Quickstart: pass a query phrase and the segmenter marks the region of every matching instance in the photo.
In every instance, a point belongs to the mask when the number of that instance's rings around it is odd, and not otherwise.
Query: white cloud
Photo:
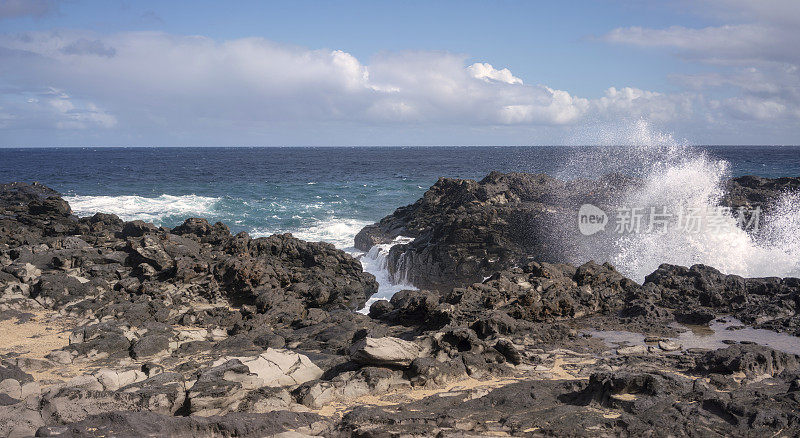
[[[409,127],[460,133],[485,128],[485,132],[510,132],[525,140],[533,134],[605,121],[642,118],[678,128],[712,122],[725,127],[732,120],[770,121],[800,117],[800,83],[796,64],[790,61],[794,49],[764,49],[766,42],[784,38],[782,25],[764,21],[696,29],[675,26],[666,29],[618,28],[602,38],[611,42],[672,49],[679,55],[713,65],[717,71],[676,77],[687,92],[657,92],[624,85],[608,88],[599,98],[589,99],[514,75],[509,67],[499,69],[485,62],[467,63],[467,57],[444,52],[386,52],[364,61],[343,50],[313,49],[280,44],[257,37],[218,41],[202,36],[184,36],[155,32],[129,32],[106,35],[72,30],[0,35],[0,126],[3,130],[104,132],[127,133],[135,145],[143,131],[152,134],[148,138],[182,138],[195,143],[209,140],[201,133],[216,132],[219,144],[239,143],[238,139],[263,138],[275,129],[319,132],[320,143],[329,142],[324,133],[330,126],[349,133],[358,127],[373,131],[387,127],[406,132]],[[727,90],[711,98],[705,94],[714,89]]]
[[[497,81],[509,84],[523,84],[522,79],[514,76],[508,68],[504,68],[500,70],[495,69],[491,64],[485,63],[474,63],[467,68],[471,75],[475,78],[487,81]]]
[[[791,114],[786,113],[790,110],[787,105],[775,99],[763,98],[756,98],[749,95],[744,97],[736,97],[727,99],[723,102],[724,108],[737,117],[745,119],[768,120],[784,117]]]
[[[1,55],[5,77],[14,78],[16,87],[32,90],[45,84],[102,104],[123,123],[158,123],[189,127],[200,122],[260,123],[286,120],[413,123],[494,124],[560,124],[572,122],[586,112],[587,102],[566,92],[539,85],[525,85],[506,68],[498,70],[487,64],[479,63],[465,66],[465,57],[439,52],[404,52],[382,54],[367,65],[343,50],[314,50],[277,44],[260,38],[248,38],[219,42],[200,36],[180,36],[149,32],[124,33],[105,36],[63,31],[0,37],[0,45],[9,49]]]
[[[602,37],[604,41],[643,47],[661,47],[677,49],[684,56],[701,60],[710,63],[726,65],[747,65],[757,62],[797,62],[800,58],[800,46],[787,44],[787,41],[798,40],[796,29],[785,29],[780,27],[755,23],[753,24],[727,25],[697,29],[680,26],[672,26],[665,29],[652,29],[639,27],[617,28]]]
[[[117,119],[94,103],[73,98],[61,90],[51,88],[35,92],[6,93],[0,94],[0,127],[7,129],[16,127],[27,128],[39,128],[63,130],[109,129],[117,126]]]
[[[696,91],[722,92],[736,95],[715,100],[710,109],[721,111],[738,119],[763,121],[787,119],[797,119],[800,112],[800,49],[800,2],[793,0],[707,0],[698,3],[706,13],[723,19],[740,21],[738,23],[694,29],[681,26],[673,26],[663,29],[632,27],[614,29],[601,38],[608,42],[649,48],[658,47],[670,49],[683,58],[700,62],[718,68],[715,72],[675,76],[678,81]]]
[[[659,122],[666,122],[679,119],[686,119],[691,117],[698,100],[697,96],[689,94],[665,94],[629,87],[618,89],[613,86],[606,90],[604,96],[592,102],[599,114],[603,114],[608,117],[637,117]]]

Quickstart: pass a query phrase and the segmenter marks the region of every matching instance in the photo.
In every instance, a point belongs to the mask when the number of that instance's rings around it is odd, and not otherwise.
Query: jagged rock
[[[130,347],[130,352],[132,358],[139,359],[160,355],[167,353],[170,347],[171,337],[164,334],[156,334],[152,335],[146,336],[132,343]]]
[[[121,232],[121,237],[125,238],[134,237],[141,237],[147,234],[157,233],[158,228],[152,224],[139,220],[132,220],[134,221],[126,222],[124,225]]]
[[[772,203],[782,194],[795,191],[800,190],[800,179],[791,177],[787,177],[771,179],[752,175],[747,175],[733,178],[725,183],[725,193],[722,201],[723,205],[728,206],[735,210],[741,207],[752,209],[759,207],[764,211],[769,211]]]
[[[245,398],[238,406],[238,411],[253,413],[269,413],[277,411],[290,410],[296,410],[298,407],[291,395],[285,388],[275,388],[265,387],[249,392]]]
[[[422,357],[413,360],[408,371],[411,381],[414,386],[441,386],[446,384],[467,377],[467,371],[463,361],[459,360],[443,362],[427,357]]]
[[[356,371],[343,372],[329,381],[311,381],[299,386],[294,392],[295,398],[302,404],[315,410],[334,402],[350,400],[369,394],[380,394],[410,386],[410,381],[404,378],[402,371],[379,367],[366,366]]]
[[[91,282],[87,281],[83,281],[79,278],[65,273],[54,273],[42,275],[32,289],[31,298],[35,299],[43,305],[50,308],[63,306],[71,301],[97,294],[97,290]]]
[[[74,356],[115,357],[128,356],[131,343],[126,335],[124,330],[114,323],[105,322],[76,329],[70,337],[70,345],[62,349]],[[66,357],[64,356],[55,356],[52,358],[62,364]]]
[[[230,237],[230,232],[228,228],[225,224],[218,222],[211,226],[206,219],[198,218],[187,218],[183,224],[173,229],[172,233],[179,235],[191,234],[200,238],[202,242],[219,243]]]
[[[636,345],[632,346],[624,347],[616,349],[617,354],[625,356],[632,355],[638,355],[647,354],[649,350],[646,345]]]
[[[561,250],[548,245],[538,226],[552,214],[574,219],[574,212],[561,210],[564,193],[572,204],[593,190],[600,199],[617,183],[608,178],[607,185],[556,182],[546,177],[492,175],[479,183],[444,181],[414,208],[405,208],[361,236],[374,243],[392,235],[409,234],[416,240],[391,250],[390,265],[430,281],[435,288],[402,292],[372,307],[370,317],[355,313],[378,288],[372,276],[364,273],[359,261],[327,244],[303,242],[287,234],[255,239],[243,233],[232,236],[226,226],[194,218],[171,230],[144,223],[126,223],[111,214],[76,219],[42,186],[0,186],[0,317],[27,321],[25,312],[46,312],[46,324],[75,326],[67,347],[50,353],[42,363],[10,353],[0,368],[0,433],[28,434],[46,424],[39,434],[213,434],[264,435],[259,422],[281,417],[301,433],[356,436],[507,435],[631,436],[667,430],[676,435],[796,435],[800,429],[797,357],[747,345],[739,352],[688,350],[673,354],[674,318],[682,320],[688,309],[735,316],[746,323],[798,334],[798,279],[728,277],[713,268],[662,266],[641,286],[607,265],[591,262],[578,266],[545,262]],[[614,355],[590,330],[626,330],[649,335],[660,347],[637,346]],[[324,420],[329,428],[292,423],[285,411],[310,409],[344,409],[345,418]],[[381,400],[368,406],[351,407],[354,400],[367,394]],[[159,428],[151,430],[135,422],[150,419]],[[563,193],[548,193],[547,187],[564,187]],[[512,241],[527,232],[532,241]],[[224,413],[224,420],[201,418]],[[262,415],[238,417],[236,411]],[[34,382],[28,372],[45,378]],[[469,376],[464,385],[452,383]]]
[[[682,348],[680,344],[676,342],[669,340],[662,340],[658,342],[658,344],[659,348],[665,351],[674,351],[679,350]]]
[[[45,425],[45,423],[39,410],[38,400],[30,400],[28,401],[21,401],[11,404],[0,406],[0,436],[7,437],[14,437],[33,436],[37,429]]]
[[[21,383],[27,383],[33,381],[33,377],[29,374],[23,371],[18,365],[11,363],[7,361],[3,361],[0,365],[0,381],[8,379],[13,379]]]
[[[366,337],[353,344],[350,350],[350,356],[353,361],[366,364],[378,365],[407,366],[420,355],[421,349],[415,343],[392,337],[374,338]]]
[[[170,268],[174,265],[174,260],[165,250],[163,245],[157,236],[146,234],[138,240],[129,240],[131,250],[137,255],[141,262],[149,264],[159,271]]]
[[[574,254],[583,254],[581,235],[566,241],[562,237],[563,230],[575,228],[573,222],[578,206],[588,203],[604,208],[613,206],[608,204],[642,181],[617,174],[607,175],[594,181],[582,180],[561,181],[546,175],[492,172],[480,181],[441,178],[414,204],[399,208],[379,222],[365,227],[355,237],[355,247],[366,252],[376,244],[388,244],[399,236],[411,237],[413,242],[392,247],[389,256],[389,268],[392,275],[402,268],[410,281],[419,287],[445,290],[455,286],[470,285],[495,272],[526,264],[531,259],[549,262],[573,262]],[[723,204],[734,208],[766,208],[784,192],[800,189],[800,178],[766,178],[745,175],[726,182]]]
[[[272,333],[264,333],[256,336],[253,340],[254,345],[258,346],[262,348],[269,348],[280,349],[284,347],[286,343],[284,338],[282,336]]]
[[[69,216],[71,213],[71,209],[68,203],[59,197],[57,196],[51,196],[44,199],[39,199],[31,201],[28,205],[29,211],[32,215],[46,215]]]
[[[716,318],[716,315],[712,312],[706,309],[696,309],[688,311],[675,313],[675,317],[676,321],[686,324],[695,325],[707,325]]]
[[[242,387],[242,383],[233,381],[226,380],[220,377],[214,378],[205,375],[201,375],[199,379],[192,386],[187,393],[190,414],[202,416],[222,415],[229,412],[233,412],[237,410],[240,403],[247,396],[247,391]],[[233,369],[233,372],[247,372],[247,368],[239,364],[243,368]]]
[[[672,394],[689,392],[690,380],[685,378],[665,373],[594,373],[590,378],[588,384],[580,395],[584,402],[592,401],[611,408],[620,408],[629,412],[633,412],[647,410],[657,403],[656,400],[668,397]]]
[[[800,278],[745,278],[735,275],[726,275],[711,267],[703,265],[695,265],[690,268],[664,264],[645,278],[645,286],[652,285],[654,293],[658,293],[662,306],[681,310],[676,313],[676,319],[683,322],[695,324],[704,324],[714,319],[716,313],[728,313],[748,324],[754,324],[759,327],[800,335]]]
[[[389,243],[400,235],[415,238],[410,244],[392,246],[389,256],[389,268],[392,273],[398,269],[400,258],[412,284],[425,288],[442,289],[474,283],[495,272],[526,264],[533,257],[540,261],[565,261],[567,249],[555,238],[566,223],[574,218],[577,206],[586,203],[602,205],[615,193],[625,189],[631,183],[623,178],[606,177],[598,181],[579,181],[563,182],[546,175],[492,172],[480,181],[441,178],[415,204],[399,208],[391,215],[361,230],[355,238],[356,248],[366,251],[378,243]]]
[[[135,382],[145,380],[147,376],[144,372],[132,369],[124,371],[120,371],[108,369],[101,369],[93,375],[106,391],[115,391],[122,387],[135,383]]]
[[[42,275],[42,271],[35,266],[29,263],[23,263],[17,262],[3,268],[4,271],[12,274],[24,283],[30,283]]]
[[[378,300],[371,305],[369,309],[369,316],[376,319],[379,319],[393,310],[393,307],[388,300]]]
[[[283,350],[269,349],[260,356],[235,358],[223,357],[214,362],[211,368],[202,371],[188,393],[190,410],[193,414],[206,416],[223,414],[236,411],[251,391],[266,387],[294,386],[321,377],[323,371],[305,356]]]
[[[185,393],[183,387],[173,386],[150,387],[137,391],[130,392],[122,391],[108,391],[69,387],[58,390],[43,397],[41,412],[46,424],[59,424],[70,423],[84,420],[87,416],[119,411],[146,411],[173,415],[183,404]]]
[[[774,376],[786,370],[790,371],[800,369],[800,356],[785,353],[766,347],[754,344],[737,344],[726,348],[708,352],[697,361],[697,369],[702,372],[727,374],[742,373],[749,377],[756,377],[764,375]]]
[[[12,378],[8,378],[0,381],[0,393],[5,395],[12,399],[19,400],[23,400],[32,395],[39,395],[41,390],[40,385],[36,382],[31,381],[27,382],[21,382]]]

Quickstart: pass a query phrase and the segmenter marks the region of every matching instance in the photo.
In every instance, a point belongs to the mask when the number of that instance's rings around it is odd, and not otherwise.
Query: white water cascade
[[[364,271],[374,275],[379,285],[378,292],[368,299],[365,308],[360,311],[367,314],[371,305],[375,302],[382,299],[389,299],[398,291],[411,289],[416,289],[408,280],[408,269],[404,264],[405,259],[403,254],[399,259],[397,269],[395,270],[397,274],[393,276],[390,272],[389,265],[389,252],[392,247],[399,244],[407,244],[415,239],[403,236],[399,236],[389,243],[374,245],[368,252],[360,256],[360,260],[362,264]]]

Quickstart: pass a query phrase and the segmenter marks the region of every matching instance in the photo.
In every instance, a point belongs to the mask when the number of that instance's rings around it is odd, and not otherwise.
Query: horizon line
[[[255,146],[249,145],[197,146],[174,145],[146,146],[139,145],[135,146],[54,146],[0,146],[0,150],[55,149],[277,149],[330,148],[509,148],[556,147],[566,147],[570,148],[581,147],[635,147],[641,145],[633,144],[617,144],[611,145],[589,144],[549,144],[527,145],[455,145],[450,145],[259,145]],[[684,146],[693,147],[800,147],[800,143],[795,144],[690,144]]]

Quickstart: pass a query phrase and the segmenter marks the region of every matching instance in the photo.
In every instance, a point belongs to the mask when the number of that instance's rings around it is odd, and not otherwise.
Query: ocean
[[[255,237],[287,232],[305,240],[326,241],[354,254],[353,237],[363,227],[418,199],[440,177],[480,179],[491,171],[547,173],[561,177],[581,176],[574,171],[575,163],[600,164],[601,169],[619,171],[610,163],[620,160],[590,153],[593,147],[344,147],[302,148],[72,148],[0,149],[0,181],[38,181],[61,192],[78,216],[89,215],[99,211],[116,214],[125,220],[141,219],[172,228],[188,217],[201,217],[226,223],[233,232],[246,231]],[[774,146],[709,146],[681,149],[682,154],[699,155],[725,163],[722,178],[750,174],[769,177],[800,176],[800,147]],[[369,270],[380,277],[380,260],[373,260]],[[640,153],[627,153],[623,147],[622,154],[638,163]],[[384,290],[383,296],[391,295],[393,288]],[[384,277],[381,285],[389,288]]]

